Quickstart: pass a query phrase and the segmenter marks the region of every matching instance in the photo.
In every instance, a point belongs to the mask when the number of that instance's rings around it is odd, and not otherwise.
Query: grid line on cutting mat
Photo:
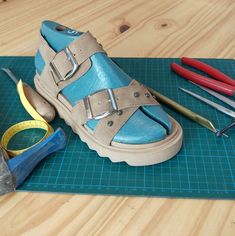
[[[54,154],[42,161],[35,170],[20,187],[19,190],[77,193],[102,194],[155,196],[200,198],[220,198],[235,199],[235,129],[231,130],[228,138],[216,138],[214,134],[206,129],[182,116],[164,105],[164,109],[182,125],[184,134],[183,147],[177,156],[170,160],[161,164],[145,167],[131,167],[124,163],[113,163],[106,158],[101,158],[76,136],[69,127],[59,118],[52,122],[53,128],[62,127],[67,135],[67,149]],[[164,58],[114,58],[115,62],[121,66],[126,72],[139,81],[211,120],[217,128],[221,129],[229,123],[231,119],[178,90],[178,87],[183,87],[191,90],[218,103],[224,104],[170,71],[170,63],[175,62],[180,63],[179,59]],[[19,101],[15,86],[4,73],[0,71],[0,136],[11,125],[30,118]],[[23,80],[33,86],[34,66],[33,57],[0,57],[0,66],[10,68]],[[235,79],[235,60],[223,59],[201,59],[207,63],[221,70]],[[28,145],[37,132],[31,132],[26,138],[17,140],[17,145]]]

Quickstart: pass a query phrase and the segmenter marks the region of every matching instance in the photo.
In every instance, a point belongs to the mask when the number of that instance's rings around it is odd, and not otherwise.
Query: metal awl
[[[227,104],[233,108],[235,108],[235,101],[233,101],[233,100],[226,97],[212,90],[199,85],[195,83],[190,81],[193,84],[200,88],[204,91],[205,91],[213,96]]]
[[[188,94],[209,105],[214,108],[223,113],[226,114],[231,117],[235,118],[235,112],[224,107],[203,97],[186,89],[180,87],[179,89]]]
[[[14,83],[15,81],[16,86],[17,85],[19,81],[16,77],[12,72],[10,69],[6,68],[1,68],[1,70],[5,72],[9,77],[10,78],[11,78]]]

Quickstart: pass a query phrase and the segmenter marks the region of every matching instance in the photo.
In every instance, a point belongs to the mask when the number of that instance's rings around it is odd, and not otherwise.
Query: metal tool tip
[[[220,130],[217,130],[215,133],[216,137],[219,137],[223,136],[227,138],[229,137],[229,136]]]
[[[7,68],[2,67],[1,70],[5,72],[6,73],[12,72]]]
[[[2,66],[1,70],[5,72],[17,85],[19,81],[18,80],[11,70],[7,68],[3,68]]]
[[[218,130],[219,131],[215,132],[215,134],[218,138],[219,137],[222,135],[220,131]]]

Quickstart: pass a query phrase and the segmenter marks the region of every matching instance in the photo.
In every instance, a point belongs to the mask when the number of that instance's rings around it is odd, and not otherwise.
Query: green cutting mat
[[[53,127],[62,127],[67,135],[67,149],[50,156],[38,166],[29,178],[20,186],[19,190],[79,193],[127,195],[163,196],[170,197],[209,198],[220,198],[235,199],[235,128],[229,132],[229,138],[216,138],[214,134],[206,129],[176,113],[172,109],[164,108],[183,126],[184,136],[183,148],[176,157],[162,164],[146,167],[131,167],[124,163],[113,163],[105,158],[101,158],[84,143],[71,130],[63,121],[58,118],[52,123]],[[190,89],[219,103],[217,100],[171,72],[169,68],[170,63],[179,61],[178,59],[114,58],[116,62],[134,78],[164,94],[187,107],[211,120],[217,128],[222,128],[231,122],[230,118],[212,109],[208,106],[183,93],[176,88],[180,86]],[[3,72],[0,72],[0,136],[10,126],[20,121],[30,119],[29,115],[24,110],[18,98],[14,85]],[[0,66],[10,68],[26,82],[33,85],[34,67],[33,57],[0,57]],[[203,59],[208,63],[235,78],[235,60],[229,60]],[[30,143],[39,135],[35,132],[25,134],[25,139],[19,139],[14,143],[20,146]]]

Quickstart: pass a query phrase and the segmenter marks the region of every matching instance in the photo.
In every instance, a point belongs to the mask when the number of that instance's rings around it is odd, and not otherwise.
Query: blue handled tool
[[[21,154],[13,158],[6,161],[6,156],[1,150],[0,155],[0,195],[5,193],[14,191],[26,178],[30,174],[37,164],[47,156],[52,153],[60,150],[65,148],[66,144],[66,140],[64,131],[60,128],[59,128],[47,138],[45,140],[29,149]]]

